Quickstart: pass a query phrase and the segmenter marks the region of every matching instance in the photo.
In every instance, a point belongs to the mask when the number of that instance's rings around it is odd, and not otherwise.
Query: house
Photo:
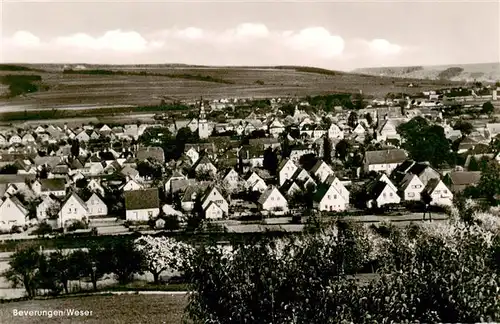
[[[394,178],[396,182],[400,182],[408,173],[417,175],[424,186],[426,185],[429,180],[434,179],[440,179],[441,177],[439,172],[434,169],[426,162],[416,162],[412,160],[407,160],[401,164],[394,170],[392,174],[392,178]]]
[[[1,133],[0,136],[0,147],[4,147],[8,146],[8,142],[6,138]]]
[[[276,138],[280,136],[279,135],[285,131],[285,125],[275,118],[269,125],[269,133],[272,137]]]
[[[314,204],[318,210],[323,211],[343,211],[347,209],[347,204],[343,197],[337,189],[334,184],[329,185],[321,184],[318,188],[314,196]]]
[[[334,174],[334,173],[330,166],[325,162],[319,159],[310,171],[310,173],[314,175],[321,183],[325,182],[328,177]]]
[[[67,227],[70,222],[77,221],[86,221],[88,216],[89,211],[86,204],[76,193],[72,193],[62,204],[61,208],[59,212],[59,218],[57,223],[57,227]]]
[[[462,191],[466,188],[470,186],[474,186],[478,184],[480,180],[481,176],[481,171],[452,171],[443,178],[444,182],[449,185],[452,192],[457,193]]]
[[[407,173],[399,185],[399,192],[404,201],[421,201],[421,193],[424,189],[425,186],[417,175],[412,173]]]
[[[330,186],[334,186],[337,191],[342,197],[345,202],[346,206],[349,205],[350,201],[350,193],[344,185],[339,179],[338,177],[332,175],[327,179],[325,183]]]
[[[23,205],[16,197],[8,197],[0,201],[0,229],[5,230],[10,230],[14,226],[22,226],[26,225],[27,218],[28,214],[28,210]]]
[[[221,207],[219,205],[212,201],[202,210],[204,210],[204,214],[206,219],[221,219],[223,218],[225,214]]]
[[[136,182],[135,180],[131,179],[125,183],[121,188],[124,192],[131,191],[135,191],[139,190],[144,189],[144,187],[143,185]]]
[[[358,123],[354,129],[353,128],[353,133],[359,135],[364,135],[366,132],[366,130],[361,123]]]
[[[167,179],[164,186],[166,195],[171,193],[171,185],[173,181],[178,180],[183,180],[188,178],[179,171],[174,171],[172,175]]]
[[[228,215],[229,205],[227,201],[221,193],[216,187],[212,186],[207,188],[201,199],[201,202],[203,210],[207,208],[209,204],[214,203],[223,211],[224,215]]]
[[[256,147],[248,146],[249,145],[245,146],[240,150],[238,154],[242,157],[244,163],[248,165],[249,165],[250,168],[258,168],[263,166],[264,156],[264,149],[261,147]]]
[[[287,180],[280,188],[280,192],[283,192],[287,197],[291,197],[302,190],[301,188],[295,181],[291,180]]]
[[[128,191],[124,193],[125,200],[126,216],[126,220],[133,221],[147,221],[152,218],[156,218],[159,214],[160,210],[160,203],[159,196],[157,187],[156,188],[148,189]]]
[[[82,142],[86,142],[90,141],[90,137],[86,130],[82,130],[77,134],[75,135],[74,139],[79,141]]]
[[[367,202],[367,208],[378,208],[384,205],[391,204],[399,204],[401,200],[396,190],[392,186],[387,183],[383,181],[377,181],[370,190],[369,195],[369,199]]]
[[[246,181],[247,187],[248,188],[252,191],[264,192],[267,188],[267,184],[266,183],[256,172],[252,172],[249,176]]]
[[[387,119],[382,121],[380,125],[377,129],[377,140],[381,141],[385,141],[388,139],[394,138],[399,139],[400,137],[392,120]]]
[[[384,172],[390,174],[397,166],[401,164],[407,159],[407,155],[405,151],[401,149],[386,149],[388,150],[373,151],[369,151],[365,152],[364,162],[364,171],[367,172],[373,171],[380,172]]]
[[[126,177],[128,179],[134,180],[135,181],[139,181],[143,179],[140,176],[138,171],[132,167],[128,165],[125,165],[120,171],[120,173]]]
[[[310,174],[304,169],[300,167],[299,167],[292,177],[292,180],[296,182],[299,185],[304,188],[306,188],[311,185],[315,187],[317,186],[316,182]]]
[[[31,134],[30,133],[26,133],[22,138],[22,143],[26,145],[31,143],[35,143],[36,141],[35,137]]]
[[[339,129],[341,128],[335,124],[331,124],[327,131],[328,137],[332,140],[340,140],[344,139],[344,134],[343,130]]]
[[[37,219],[40,221],[48,218],[51,217],[50,212],[54,212],[52,216],[59,216],[58,215],[59,210],[60,212],[60,203],[58,199],[52,196],[45,196],[41,203],[39,203],[36,209]]]
[[[195,202],[198,196],[202,190],[199,186],[195,185],[189,185],[184,191],[181,201],[181,207],[183,211],[189,212],[193,210],[194,208]]]
[[[32,185],[32,190],[38,195],[43,197],[44,196],[53,195],[57,197],[64,197],[66,194],[66,183],[65,179],[61,178],[53,178],[51,179],[44,179],[36,180]]]
[[[203,156],[194,164],[193,168],[196,173],[206,173],[211,174],[215,176],[217,173],[217,169],[213,163],[211,162],[207,156]]]
[[[102,186],[97,179],[92,179],[88,182],[87,187],[91,192],[95,192],[101,195],[102,196],[104,196],[105,192],[104,188]]]
[[[282,186],[288,179],[289,181],[298,169],[298,166],[290,159],[287,158],[282,161],[281,162],[278,168],[278,180],[279,186]]]
[[[500,133],[500,123],[487,123],[486,126],[486,128],[488,132],[489,138],[492,139],[499,135]]]
[[[453,202],[453,194],[440,179],[431,179],[427,184],[423,191],[430,196],[431,200],[430,205],[446,206],[451,206]]]
[[[292,149],[290,153],[290,158],[294,163],[298,163],[300,159],[303,155],[310,154],[315,154],[315,153],[314,149],[305,146],[302,146],[293,148]]]
[[[200,154],[199,153],[194,147],[190,147],[185,153],[186,156],[188,156],[192,164],[195,164],[198,160],[200,158]]]
[[[18,135],[13,135],[9,138],[8,143],[9,141],[9,145],[21,144],[22,142],[22,138]]]
[[[285,214],[288,210],[288,203],[286,199],[276,187],[271,185],[263,192],[258,200],[258,203],[261,210],[268,213],[281,214]]]
[[[239,174],[232,168],[230,168],[222,179],[224,186],[230,190],[234,190],[237,189],[241,179],[240,178]]]
[[[86,201],[87,209],[88,207],[88,216],[102,216],[107,215],[108,211],[108,210],[107,206],[99,196],[98,194],[94,193],[93,193],[91,197]]]

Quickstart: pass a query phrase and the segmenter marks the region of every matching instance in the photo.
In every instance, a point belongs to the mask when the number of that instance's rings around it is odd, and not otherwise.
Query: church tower
[[[206,112],[205,114],[203,99],[201,99],[201,103],[198,121],[198,134],[200,139],[204,139],[208,138],[210,134],[209,135],[208,123],[206,117]]]

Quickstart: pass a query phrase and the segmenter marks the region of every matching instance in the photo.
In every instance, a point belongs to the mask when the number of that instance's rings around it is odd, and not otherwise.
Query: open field
[[[356,93],[362,90],[366,95],[382,96],[390,92],[399,92],[404,86],[406,92],[419,92],[432,88],[454,86],[450,81],[419,81],[419,87],[406,88],[407,84],[412,81],[395,78],[361,75],[317,69],[294,67],[271,68],[243,67],[204,67],[159,65],[137,66],[89,66],[88,69],[97,69],[116,72],[116,74],[95,74],[63,73],[63,65],[30,65],[35,71],[0,71],[0,75],[25,74],[33,74],[40,75],[45,89],[12,98],[0,100],[0,112],[45,109],[61,109],[90,108],[123,105],[152,105],[159,104],[162,97],[167,96],[178,100],[199,98],[201,96],[208,99],[231,97],[248,97],[301,96],[331,93]]]
[[[168,295],[162,294],[160,295],[122,295],[100,296],[75,297],[51,299],[47,300],[35,300],[0,304],[0,323],[6,323],[19,324],[28,323],[32,324],[61,323],[94,323],[99,324],[104,323],[108,324],[115,323],[119,324],[126,323],[141,324],[155,323],[176,324],[182,322],[183,310],[187,303],[187,295],[180,295],[176,294]],[[86,311],[92,311],[92,316],[53,316],[51,319],[46,316],[25,317],[13,316],[13,309],[20,311],[41,310],[63,310],[72,309]]]
[[[471,81],[475,80],[483,82],[488,81],[493,82],[500,81],[500,63],[467,64],[431,66],[417,66],[395,67],[369,68],[363,68],[354,70],[353,73],[360,73],[377,76],[424,79],[428,79],[432,80],[437,79],[443,79],[455,81]]]

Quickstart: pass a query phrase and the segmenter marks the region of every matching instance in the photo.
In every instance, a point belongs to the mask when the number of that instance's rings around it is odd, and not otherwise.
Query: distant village
[[[196,107],[196,116],[185,120],[168,118],[168,114],[159,115],[155,123],[125,124],[51,124],[0,129],[0,229],[4,235],[31,235],[44,227],[49,231],[93,231],[97,235],[126,233],[128,226],[147,226],[154,229],[166,229],[175,221],[182,226],[194,218],[222,223],[238,220],[280,217],[298,218],[316,213],[324,215],[370,215],[394,209],[409,213],[416,204],[445,208],[451,205],[454,195],[478,184],[481,178],[481,170],[476,165],[483,159],[500,163],[500,153],[491,147],[500,134],[500,122],[496,121],[493,111],[498,106],[497,89],[478,87],[465,90],[426,91],[415,97],[396,94],[385,98],[365,99],[360,107],[347,109],[341,105],[334,105],[332,109],[312,109],[315,105],[306,99],[269,98],[264,109],[256,108],[242,118],[231,117],[238,109],[239,99],[199,100],[189,103]],[[437,165],[414,156],[404,148],[404,140],[399,127],[417,118],[441,127],[454,152],[464,160],[453,165]],[[486,104],[493,105],[493,110],[485,108]]]

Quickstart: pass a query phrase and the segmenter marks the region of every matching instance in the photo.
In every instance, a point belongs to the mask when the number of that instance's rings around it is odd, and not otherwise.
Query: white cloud
[[[183,38],[191,40],[195,40],[202,39],[204,36],[204,32],[202,29],[195,27],[189,27],[184,29],[178,30],[175,33],[176,37]]]
[[[242,23],[237,26],[235,30],[235,34],[238,36],[243,37],[265,37],[269,36],[270,33],[266,25],[259,23]]]
[[[326,58],[330,58],[341,55],[343,52],[345,47],[345,43],[342,37],[336,35],[332,35],[329,31],[322,27],[312,27],[303,29],[297,33],[287,31],[282,34],[285,39],[285,43],[293,49],[308,52],[313,55],[317,54],[321,57]]]
[[[70,36],[60,37],[56,38],[54,42],[57,45],[82,49],[99,50],[111,50],[121,52],[138,52],[143,51],[152,46],[153,47],[160,45],[162,43],[156,42],[149,42],[138,33],[134,31],[123,31],[119,30],[114,30],[108,31],[103,35],[96,38],[84,33],[78,33]]]
[[[397,54],[401,52],[402,48],[400,45],[390,43],[390,42],[385,39],[373,39],[369,44],[370,49],[374,52],[379,54],[386,55],[392,55]]]
[[[26,31],[17,31],[12,37],[12,43],[15,45],[25,47],[32,47],[37,46],[40,44],[40,40],[38,37],[31,33]]]

